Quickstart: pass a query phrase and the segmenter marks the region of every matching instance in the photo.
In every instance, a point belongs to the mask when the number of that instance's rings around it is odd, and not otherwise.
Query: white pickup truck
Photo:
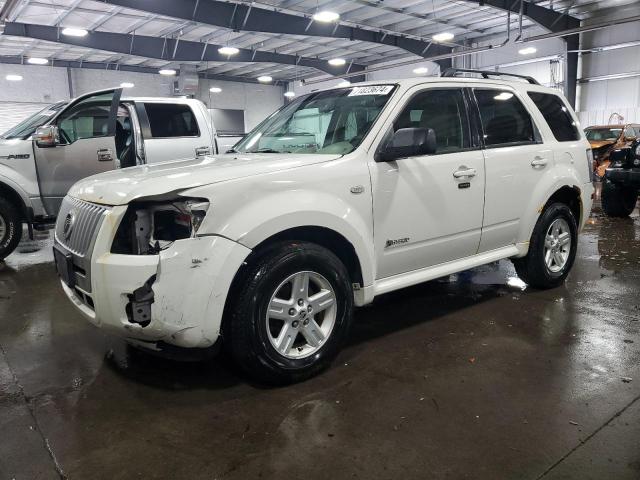
[[[569,274],[576,254],[578,230],[587,222],[592,202],[591,151],[572,109],[560,94],[527,78],[523,81],[465,78],[428,78],[368,83],[315,92],[292,101],[249,133],[229,154],[100,174],[77,183],[65,198],[56,226],[54,253],[64,292],[90,322],[148,349],[211,348],[221,343],[249,374],[270,382],[298,381],[313,375],[329,364],[347,338],[353,307],[370,303],[377,295],[502,259],[512,259],[519,276],[534,289],[559,286]]]
[[[69,102],[59,102],[35,114],[3,134],[0,140],[0,259],[4,258],[15,249],[22,235],[22,224],[27,222],[30,232],[33,225],[46,224],[55,220],[62,200],[71,186],[82,178],[108,170],[180,159],[189,159],[227,151],[241,138],[218,135],[205,105],[198,100],[178,98],[121,98],[122,88],[89,93]]]

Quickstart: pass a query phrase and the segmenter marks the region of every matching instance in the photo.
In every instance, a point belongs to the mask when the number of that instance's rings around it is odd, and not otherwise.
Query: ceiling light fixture
[[[328,63],[333,66],[342,66],[346,64],[346,60],[342,58],[333,58],[329,60],[328,59]]]
[[[86,29],[78,28],[68,27],[63,29],[61,33],[68,36],[82,37],[87,36],[88,32]]]
[[[443,33],[439,33],[432,36],[432,39],[437,42],[446,42],[451,40],[454,38],[454,34],[449,32],[441,32]]]
[[[416,74],[424,74],[428,73],[428,68],[426,67],[420,67],[413,69],[413,73]]]
[[[263,83],[269,83],[274,79],[270,76],[266,75],[262,76],[260,76],[256,79],[260,82]]]
[[[525,47],[527,48],[520,49],[518,52],[519,54],[524,55],[529,55],[534,53],[538,51],[537,50],[535,47]]]
[[[9,74],[4,78],[9,81],[20,81],[24,78],[20,75],[13,74]]]
[[[337,87],[341,88],[348,87],[351,85],[351,82],[347,80],[342,80],[341,82],[337,84]]]
[[[292,91],[286,91],[284,94],[285,97],[290,98],[294,97],[295,95],[296,94]]]
[[[215,93],[219,93],[223,90],[219,87],[215,87],[215,86],[209,89],[210,92]]]
[[[50,62],[46,58],[34,57],[30,57],[27,59],[27,63],[29,63],[32,65],[45,65]]]
[[[240,50],[238,48],[230,46],[223,46],[218,49],[219,54],[230,56],[238,54]]]
[[[160,69],[159,72],[159,74],[167,76],[172,76],[176,74],[177,73],[176,70],[172,69]]]
[[[338,13],[330,11],[320,11],[315,13],[312,17],[315,21],[324,23],[328,23],[337,21],[341,17]]]
[[[120,87],[125,88],[132,88],[134,87],[134,83],[128,82],[122,82],[120,85]]]

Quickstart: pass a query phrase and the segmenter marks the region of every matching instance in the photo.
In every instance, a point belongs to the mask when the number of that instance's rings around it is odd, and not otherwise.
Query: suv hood
[[[590,140],[589,142],[591,147],[594,149],[600,148],[607,145],[612,145],[617,142],[615,141],[617,140]]]
[[[70,196],[93,203],[109,205],[124,205],[135,199],[164,194],[210,184],[239,178],[268,173],[330,161],[341,157],[341,155],[317,154],[224,154],[219,156],[169,162],[159,164],[134,167],[110,171],[89,177],[76,183],[69,191]]]

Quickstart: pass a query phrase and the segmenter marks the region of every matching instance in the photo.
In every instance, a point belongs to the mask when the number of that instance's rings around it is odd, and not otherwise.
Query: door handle
[[[539,156],[535,156],[531,163],[532,167],[543,167],[547,165],[548,161],[547,159]]]
[[[196,156],[202,156],[209,155],[211,154],[211,150],[209,146],[202,146],[200,147],[196,147],[195,150]]]
[[[453,172],[453,177],[457,179],[466,177],[468,178],[475,177],[477,172],[476,173],[476,169],[467,167],[463,165],[457,168],[459,169]]]
[[[105,148],[106,149],[101,149],[97,150],[97,160],[102,162],[103,161],[112,161],[113,159],[113,155],[111,149]]]

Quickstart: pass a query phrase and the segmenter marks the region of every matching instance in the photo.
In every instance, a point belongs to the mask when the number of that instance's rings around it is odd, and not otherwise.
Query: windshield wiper
[[[280,151],[270,148],[263,148],[250,152],[251,153],[292,153],[289,151]]]

